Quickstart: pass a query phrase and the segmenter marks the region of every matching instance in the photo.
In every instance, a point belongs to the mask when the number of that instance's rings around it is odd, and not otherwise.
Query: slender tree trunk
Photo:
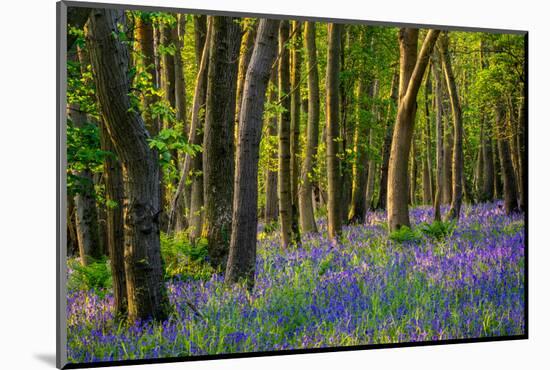
[[[186,110],[187,110],[186,97],[186,86],[182,53],[184,48],[184,42],[186,22],[186,16],[183,14],[177,14],[177,23],[176,28],[172,30],[172,38],[174,39],[176,52],[174,58],[174,66],[175,70],[174,74],[175,86],[175,99],[176,119],[183,124],[182,126],[185,133],[188,132]]]
[[[503,107],[500,104],[496,109],[496,123],[498,130],[498,138],[497,142],[500,159],[500,166],[503,186],[504,202],[505,210],[507,215],[514,213],[519,211],[518,204],[518,197],[517,188],[514,170],[512,165],[509,142],[507,135],[508,132],[506,120],[506,115]]]
[[[350,119],[352,95],[354,90],[354,79],[340,79],[339,84],[340,117],[339,126],[340,136],[339,153],[341,153],[340,168],[341,173],[340,194],[340,200],[341,204],[340,208],[341,214],[340,218],[342,221],[347,220],[351,205],[352,199],[352,173],[353,167],[350,160],[346,156],[349,150],[353,150],[355,129],[354,125],[355,121]],[[340,74],[348,72],[346,61],[349,53],[351,40],[350,28],[343,25],[342,30],[340,54]]]
[[[368,159],[367,179],[365,193],[365,197],[366,203],[365,207],[367,211],[373,209],[374,185],[376,174],[376,163],[372,157],[367,155]],[[375,131],[373,125],[379,122],[378,111],[378,107],[375,102],[377,98],[379,89],[378,80],[375,79],[373,82],[372,91],[372,96],[373,100],[372,107],[371,111],[374,118],[371,122],[369,129],[369,149],[373,150],[375,143]]]
[[[236,111],[235,119],[237,127],[239,123],[239,119],[242,102],[244,85],[246,75],[248,67],[252,54],[257,31],[257,24],[246,24],[246,30],[242,38],[240,49],[240,56],[239,60],[237,84]]]
[[[428,68],[428,74],[425,85],[425,122],[424,139],[425,151],[422,164],[423,204],[428,205],[433,203],[433,196],[432,192],[433,188],[432,179],[431,150],[431,123],[430,106],[431,86],[430,71]]]
[[[130,110],[128,68],[129,53],[126,45],[112,35],[118,32],[120,25],[125,26],[125,16],[123,10],[113,9],[93,9],[88,24],[87,44],[89,49],[98,98],[105,125],[121,163],[124,182],[125,201],[123,210],[124,218],[124,258],[128,300],[128,311],[130,321],[149,318],[162,319],[166,318],[168,301],[163,279],[163,271],[161,262],[158,218],[160,209],[157,159],[149,148],[147,140],[149,135],[139,114]]]
[[[99,259],[103,254],[100,247],[99,230],[93,176],[91,170],[84,169],[73,173],[78,179],[79,183],[78,191],[74,197],[75,218],[76,232],[77,239],[81,264],[85,266],[89,264],[91,259]],[[79,104],[72,104],[68,106],[67,112],[68,116],[75,128],[82,128],[86,125],[88,121],[86,113],[81,111]]]
[[[416,110],[416,99],[425,69],[440,31],[431,29],[427,34],[417,59],[418,29],[400,29],[399,38],[401,55],[400,62],[401,69],[400,80],[400,99],[396,122],[393,135],[388,172],[388,221],[390,232],[405,226],[410,227],[406,187],[407,179],[408,158],[410,151],[413,133]]]
[[[136,16],[136,27],[135,34],[137,50],[141,55],[141,68],[140,70],[149,72],[151,76],[153,87],[157,89],[160,87],[157,84],[158,79],[157,74],[157,70],[155,67],[155,52],[153,26],[151,20],[143,16]],[[156,96],[151,94],[143,94],[142,101],[144,109],[142,115],[145,122],[146,128],[151,135],[154,136],[158,134],[160,127],[160,123],[158,118],[153,118],[149,107],[158,100]]]
[[[521,95],[518,123],[518,127],[516,139],[517,141],[519,172],[518,180],[519,188],[519,206],[521,210],[524,210],[526,205],[526,199],[525,195],[526,191],[525,186],[526,185],[524,181],[527,177],[526,170],[525,145],[525,137],[524,132],[525,132],[527,112],[526,101],[525,97]]]
[[[410,169],[408,185],[409,185],[409,204],[414,206],[417,202],[416,201],[417,167],[417,159],[416,161],[417,154],[416,141],[415,143],[414,132],[413,137],[411,145],[411,156]]]
[[[157,50],[160,56],[161,70],[160,74],[161,80],[161,88],[164,94],[166,101],[171,107],[175,109],[175,58],[166,50],[174,41],[174,34],[169,26],[161,23],[159,31],[159,42],[165,50]],[[163,128],[169,128],[169,122],[165,117],[163,124]]]
[[[292,210],[292,231],[295,243],[300,244],[299,213],[298,194],[300,171],[300,165],[299,161],[300,151],[300,138],[301,94],[300,90],[301,74],[301,64],[302,54],[301,50],[302,46],[302,24],[298,21],[292,21],[293,44],[291,54],[291,98],[290,149],[291,159],[290,164],[291,186]]]
[[[382,161],[380,173],[380,191],[377,209],[386,209],[387,199],[388,170],[391,147],[394,117],[394,107],[397,107],[398,95],[399,73],[394,73],[392,81],[390,98],[391,100],[388,106],[386,121],[386,127],[382,151]]]
[[[446,115],[444,117],[445,124],[444,125],[445,129],[444,138],[444,177],[443,200],[443,204],[450,204],[452,197],[452,167],[453,149],[452,145],[453,141],[450,121]]]
[[[432,69],[434,78],[435,106],[436,143],[436,187],[434,201],[434,221],[441,221],[441,214],[440,207],[444,183],[444,158],[443,127],[442,116],[443,112],[442,99],[442,80],[440,67],[441,67],[439,58],[436,52],[434,53],[432,63]]]
[[[246,280],[248,287],[253,288],[255,271],[257,235],[258,171],[259,149],[262,131],[263,115],[266,91],[269,80],[271,67],[275,58],[277,46],[277,39],[276,35],[279,24],[278,20],[261,19],[258,28],[258,33],[254,48],[247,71],[243,91],[243,98],[239,123],[238,145],[236,165],[235,188],[233,211],[233,224],[228,262],[225,277],[226,283],[233,283],[242,279]]]
[[[340,151],[339,138],[340,138],[339,115],[339,89],[340,81],[339,77],[340,71],[340,52],[342,32],[342,25],[331,23],[328,26],[328,41],[327,60],[326,83],[326,128],[327,134],[326,138],[328,193],[328,235],[331,240],[335,241],[340,235],[342,227],[342,196],[341,179],[342,181],[341,166],[339,157]]]
[[[485,137],[485,117],[483,113],[482,115],[480,123],[480,128],[479,145],[475,170],[474,183],[474,187],[477,200],[481,200],[483,198],[484,168],[484,157],[483,153]]]
[[[313,192],[312,178],[317,154],[317,149],[319,138],[319,117],[320,111],[319,84],[319,80],[317,60],[317,52],[315,34],[315,22],[305,22],[305,42],[308,56],[307,60],[308,80],[308,107],[307,136],[306,151],[301,174],[301,186],[299,189],[299,203],[300,225],[303,233],[313,232],[317,232],[317,227],[315,221],[312,196]]]
[[[491,129],[486,119],[483,119],[487,126],[486,128],[487,134],[485,134],[482,144],[483,148],[483,178],[482,189],[480,199],[483,202],[493,201],[494,185],[494,162],[492,146]]]
[[[282,110],[279,117],[279,127],[278,131],[279,139],[279,158],[278,185],[279,211],[282,247],[286,247],[290,245],[292,236],[292,205],[291,182],[290,126],[291,122],[291,100],[289,95],[290,91],[290,75],[289,54],[287,44],[289,37],[289,22],[284,20],[280,22],[279,33],[279,63],[278,68],[279,78],[279,100],[281,104]]]
[[[205,16],[197,16],[195,19],[195,32],[195,40],[196,52],[201,54],[195,85],[191,118],[191,123],[189,128],[188,143],[195,144],[203,143],[203,138],[200,133],[202,116],[201,109],[205,109],[206,102],[207,80],[209,58],[211,26],[211,22],[209,21],[208,31],[204,31],[206,24]],[[172,232],[175,227],[176,213],[182,211],[177,207],[184,193],[193,160],[190,154],[186,154],[183,163],[182,173],[175,193],[172,199],[168,219],[168,232]],[[202,51],[196,50],[202,43]],[[200,40],[204,37],[203,41]]]
[[[266,167],[266,182],[265,193],[266,201],[264,213],[264,219],[266,224],[270,224],[278,220],[278,189],[277,185],[278,169],[274,169],[271,165]],[[267,120],[268,129],[267,132],[273,143],[278,142],[277,129],[278,118],[275,114]],[[277,72],[276,69],[272,69],[271,76],[271,80],[272,88],[269,95],[269,100],[271,104],[276,104],[278,99],[277,94],[277,89],[275,88],[278,84]],[[273,150],[270,154],[270,163],[278,163],[278,150]]]
[[[494,178],[493,199],[502,199],[503,193],[503,184],[501,174],[501,158],[500,151],[498,148],[498,139],[494,140],[491,140],[492,150],[494,161],[494,167],[493,165],[494,173]],[[498,122],[494,122],[496,123],[496,128],[499,129]],[[498,130],[497,133],[498,135]]]
[[[112,154],[105,157],[104,164],[104,173],[103,178],[105,186],[105,198],[108,204],[106,208],[107,218],[107,248],[109,252],[110,260],[110,265],[113,283],[114,303],[115,309],[118,315],[125,315],[127,312],[127,295],[126,278],[124,264],[124,216],[123,212],[124,196],[124,189],[121,166],[118,160],[115,156],[115,149],[113,145],[106,126],[103,122],[100,122],[100,135],[101,149]]]
[[[203,168],[203,159],[201,154],[197,154],[190,159],[190,171],[192,175],[191,196],[189,222],[189,239],[194,243],[201,235],[204,218],[204,185],[202,172]],[[207,34],[207,27],[206,16],[194,16],[195,53],[197,66],[201,71],[201,64],[204,52],[205,56],[204,63],[207,64],[205,47]],[[203,143],[204,116],[199,113],[196,118],[192,117],[196,123],[193,130],[195,137],[193,141],[197,143]],[[199,92],[196,97],[199,110],[205,106],[206,102],[207,86],[207,82],[206,78],[200,79]],[[191,127],[189,137],[191,139]],[[188,160],[188,155],[185,160]]]
[[[458,220],[460,217],[460,212],[462,201],[463,190],[462,186],[463,176],[463,138],[462,112],[457,89],[451,63],[451,60],[448,48],[448,34],[444,33],[440,39],[439,44],[445,78],[449,94],[453,118],[454,126],[453,162],[452,169],[452,197],[451,206],[447,215],[447,220]]]
[[[348,219],[350,223],[364,224],[367,207],[366,190],[367,186],[367,173],[369,158],[365,142],[367,138],[371,124],[367,119],[368,115],[369,105],[368,96],[373,97],[374,87],[373,82],[369,93],[365,79],[359,78],[357,90],[357,104],[354,146],[354,150],[357,156],[353,170],[352,204]]]
[[[235,18],[223,16],[213,16],[209,58],[206,106],[206,117],[204,135],[203,158],[205,213],[205,223],[209,256],[213,265],[225,269],[231,235],[234,168],[234,138],[236,95],[238,58],[241,38],[241,30]]]

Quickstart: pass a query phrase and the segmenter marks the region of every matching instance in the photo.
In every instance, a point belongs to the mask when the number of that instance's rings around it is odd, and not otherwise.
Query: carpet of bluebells
[[[256,285],[251,293],[239,286],[225,287],[222,276],[216,273],[208,280],[173,280],[166,283],[174,310],[169,319],[163,323],[141,322],[128,327],[113,320],[113,297],[109,294],[97,294],[92,291],[70,291],[68,298],[68,357],[70,362],[84,362],[183,356],[372,344],[520,335],[525,332],[524,311],[524,256],[525,238],[524,215],[505,216],[501,202],[474,206],[464,205],[460,221],[450,236],[439,241],[425,237],[411,242],[397,243],[388,239],[384,212],[369,213],[365,224],[344,227],[341,243],[336,245],[327,240],[325,222],[319,222],[321,233],[303,236],[301,247],[280,250],[277,233],[259,233]],[[410,210],[413,226],[434,220],[432,208],[420,207]]]

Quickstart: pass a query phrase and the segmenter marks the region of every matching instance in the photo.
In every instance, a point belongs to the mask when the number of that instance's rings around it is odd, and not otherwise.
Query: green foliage
[[[330,268],[332,264],[333,256],[332,254],[329,254],[322,260],[319,266],[319,276],[321,276],[325,274]]]
[[[390,233],[389,239],[395,242],[399,243],[414,242],[412,243],[418,242],[421,238],[421,233],[406,226],[402,226],[401,228]]]
[[[435,221],[431,224],[425,223],[419,224],[418,228],[422,233],[428,237],[435,239],[440,240],[446,237],[450,236],[456,227],[456,221]]]
[[[93,260],[88,256],[90,263],[85,266],[81,265],[80,261],[75,259],[69,262],[69,268],[73,270],[69,277],[67,286],[70,291],[86,290],[84,291],[92,290],[96,291],[97,294],[103,297],[112,286],[112,276],[109,262],[106,257],[97,260]]]
[[[176,277],[187,278],[195,280],[208,279],[216,271],[207,263],[207,240],[202,238],[193,243],[189,241],[186,233],[182,233],[172,236],[162,233],[161,236],[161,253],[165,266],[165,278],[169,279]]]
[[[269,223],[265,224],[263,231],[266,233],[273,233],[273,232],[278,230],[279,229],[279,225],[277,221],[275,220]]]

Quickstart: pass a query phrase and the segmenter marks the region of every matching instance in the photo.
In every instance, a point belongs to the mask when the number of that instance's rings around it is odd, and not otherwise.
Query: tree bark
[[[105,198],[107,202],[106,212],[107,214],[107,247],[110,258],[110,264],[113,284],[114,302],[115,309],[118,315],[125,315],[127,312],[127,292],[125,271],[124,264],[124,216],[123,212],[124,196],[124,191],[121,165],[116,157],[115,150],[106,126],[104,122],[100,122],[100,137],[101,149],[112,154],[105,157],[104,164],[104,173],[103,178],[105,186]]]
[[[238,57],[241,38],[241,30],[235,18],[223,16],[213,16],[208,68],[205,129],[204,134],[203,156],[205,212],[205,223],[209,256],[213,265],[225,269],[229,247],[231,233],[234,168],[234,138],[236,95]]]
[[[273,170],[272,166],[266,166],[266,182],[265,193],[266,201],[264,213],[264,220],[266,224],[270,224],[278,220],[278,186],[277,188],[278,169]],[[278,99],[277,94],[277,89],[274,87],[278,85],[277,70],[272,68],[271,77],[271,84],[273,85],[269,95],[269,102],[275,105]],[[278,119],[277,115],[274,115],[269,118],[267,123],[268,127],[267,132],[270,138],[274,138],[273,142],[278,141],[277,126]],[[278,151],[274,150],[271,154],[270,163],[278,163]]]
[[[398,89],[399,75],[398,73],[394,73],[392,81],[390,98],[391,100],[388,105],[386,120],[386,126],[382,152],[382,162],[380,172],[380,191],[377,209],[386,209],[387,201],[387,194],[388,174],[389,162],[391,147],[394,116],[394,106],[397,107],[398,103]]]
[[[303,233],[313,232],[317,232],[317,228],[314,215],[313,198],[313,189],[312,180],[319,139],[319,117],[320,111],[319,82],[316,41],[315,32],[315,22],[305,22],[305,41],[307,53],[308,87],[308,111],[306,151],[301,174],[301,186],[299,190],[299,203],[300,225]]]
[[[365,193],[366,205],[365,204],[366,211],[373,210],[374,185],[376,174],[376,163],[372,157],[372,156],[367,155],[368,159],[367,166],[368,166],[367,173],[366,189]],[[374,79],[373,83],[371,95],[373,100],[372,105],[371,111],[374,118],[371,122],[369,129],[369,142],[368,146],[370,151],[374,150],[375,142],[375,131],[373,128],[374,124],[378,124],[379,118],[378,107],[376,103],[375,103],[378,96],[378,80]]]
[[[496,109],[496,124],[498,128],[498,138],[497,142],[500,159],[500,167],[503,186],[504,204],[506,214],[509,215],[519,211],[518,202],[518,197],[517,188],[514,170],[512,165],[509,142],[507,135],[508,129],[507,131],[506,115],[502,104],[499,104]]]
[[[291,159],[290,164],[291,186],[292,210],[292,231],[295,242],[300,244],[299,211],[299,201],[298,194],[300,171],[299,157],[300,155],[300,127],[301,105],[301,94],[300,90],[301,76],[301,64],[302,54],[301,50],[302,46],[302,24],[298,21],[292,21],[292,33],[294,37],[291,54],[291,98],[290,149]]]
[[[401,72],[400,77],[400,99],[396,122],[393,135],[388,172],[388,194],[387,198],[388,208],[388,221],[390,232],[405,226],[410,227],[406,187],[407,181],[408,158],[410,151],[413,133],[416,110],[416,99],[422,78],[434,46],[440,31],[436,30],[429,30],[423,44],[419,55],[417,59],[418,29],[400,29],[399,37],[401,58],[400,59]]]
[[[242,102],[244,85],[246,75],[254,47],[254,44],[257,31],[257,24],[246,24],[246,30],[242,38],[240,49],[240,54],[238,70],[236,108],[236,113],[235,118],[237,127],[238,127]]]
[[[460,212],[462,201],[463,190],[462,186],[463,176],[463,135],[462,112],[454,76],[452,69],[451,60],[448,48],[448,34],[445,32],[439,40],[440,51],[444,73],[451,105],[454,127],[454,132],[452,176],[452,195],[451,206],[446,217],[449,220],[458,220],[460,217]]]
[[[372,97],[373,85],[368,92],[366,80],[363,78],[359,78],[357,90],[357,106],[354,145],[354,150],[357,156],[353,170],[352,204],[350,210],[348,218],[350,223],[364,224],[367,208],[366,190],[367,186],[367,171],[369,160],[367,150],[365,143],[369,134],[369,128],[371,124],[367,119],[369,107],[368,96]]]
[[[340,69],[340,52],[342,32],[342,25],[338,24],[328,23],[328,41],[327,60],[326,83],[326,128],[327,136],[326,136],[328,195],[328,233],[329,239],[336,241],[341,232],[342,226],[342,209],[341,194],[342,190],[341,185],[342,176],[339,156],[340,152],[340,145],[339,140],[340,136],[339,117],[339,89],[340,81],[339,77]]]
[[[519,189],[519,206],[521,210],[524,210],[526,205],[526,197],[525,180],[527,177],[526,167],[525,148],[525,134],[524,134],[526,126],[527,111],[526,100],[523,94],[520,98],[520,104],[517,135],[516,138],[517,142],[519,165],[518,187]]]
[[[192,174],[191,195],[189,218],[189,240],[194,243],[201,235],[204,218],[204,199],[203,164],[201,154],[197,154],[190,158],[187,155],[185,160],[190,161],[189,167]],[[201,71],[201,63],[204,52],[205,55],[205,64],[207,64],[205,47],[207,34],[207,27],[206,16],[194,16],[195,33],[195,53],[197,66]],[[203,137],[204,119],[198,112],[192,117],[195,121],[193,132],[194,136],[193,143],[203,143]],[[200,79],[199,92],[196,96],[198,108],[206,106],[207,81],[204,77]],[[203,76],[207,72],[203,71]],[[189,135],[191,138],[191,129]]]
[[[93,176],[90,169],[85,169],[73,172],[79,179],[79,187],[78,191],[74,197],[75,219],[75,227],[81,265],[85,266],[94,260],[102,257],[102,251],[100,245],[98,221]],[[86,113],[81,111],[78,104],[72,104],[68,106],[67,113],[75,128],[81,128],[85,126],[88,121]]]
[[[189,128],[188,141],[191,144],[196,144],[203,143],[203,137],[200,133],[201,121],[201,108],[205,109],[206,100],[207,80],[209,57],[211,26],[211,22],[209,22],[208,31],[203,30],[206,26],[206,19],[201,17],[195,17],[195,32],[195,40],[196,54],[200,52],[200,60],[196,78],[191,117],[191,123]],[[196,165],[198,160],[193,159],[190,154],[186,154],[184,159],[181,177],[171,203],[168,220],[167,232],[171,232],[175,229],[176,213],[181,211],[177,206],[181,200],[187,185],[189,173],[192,167],[192,162]],[[202,45],[202,49],[196,50]],[[199,153],[194,156],[200,156]],[[204,40],[200,41],[203,36]]]
[[[93,9],[89,20],[87,40],[97,93],[105,125],[121,163],[123,173],[125,198],[124,207],[124,259],[128,298],[128,311],[130,321],[149,318],[160,319],[166,318],[168,301],[163,279],[163,271],[161,262],[158,218],[160,209],[157,159],[149,148],[147,141],[149,134],[140,115],[130,110],[128,70],[129,51],[117,36],[119,25],[125,26],[125,16],[123,10],[109,9]]]
[[[279,213],[281,236],[281,242],[283,247],[288,247],[292,241],[292,214],[291,171],[290,164],[291,160],[290,147],[291,101],[290,95],[289,54],[287,46],[289,38],[289,22],[284,20],[280,22],[279,33],[279,63],[278,68],[279,100],[281,104],[282,110],[279,117],[279,126],[278,130],[279,142],[278,199],[279,197]]]
[[[432,63],[432,69],[434,78],[435,108],[436,146],[436,186],[434,200],[434,221],[441,221],[441,214],[440,207],[444,183],[444,159],[443,126],[442,117],[443,113],[442,98],[442,88],[441,65],[437,53],[434,53]]]
[[[269,80],[271,67],[275,58],[277,43],[276,33],[279,25],[279,20],[261,19],[254,48],[247,71],[243,91],[243,98],[239,123],[235,184],[235,192],[233,202],[233,224],[229,254],[225,279],[225,283],[234,283],[244,279],[250,289],[254,286],[257,235],[258,171],[259,149],[262,131],[263,115],[266,91]]]
[[[423,197],[423,204],[428,205],[433,203],[433,195],[432,191],[433,187],[432,180],[431,146],[431,125],[430,104],[431,88],[430,69],[428,69],[428,74],[425,85],[425,116],[424,139],[425,150],[422,164],[423,170],[422,177]]]

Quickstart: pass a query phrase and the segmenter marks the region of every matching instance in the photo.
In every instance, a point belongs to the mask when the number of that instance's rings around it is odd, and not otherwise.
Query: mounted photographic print
[[[527,338],[527,32],[270,15],[76,2],[58,2],[58,368],[68,368],[470,342]]]

